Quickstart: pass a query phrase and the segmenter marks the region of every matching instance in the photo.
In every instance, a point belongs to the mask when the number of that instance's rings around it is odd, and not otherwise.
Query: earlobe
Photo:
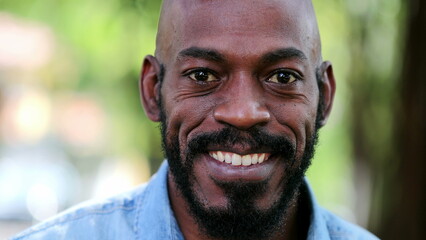
[[[323,61],[321,68],[322,80],[322,86],[319,91],[322,91],[323,103],[323,107],[322,116],[320,116],[320,121],[319,123],[321,127],[325,125],[326,124],[332,108],[336,87],[336,85],[332,66],[331,62],[327,61],[325,61],[324,63]]]
[[[140,80],[139,85],[141,101],[143,105],[145,112],[149,119],[156,122],[160,121],[160,111],[161,113],[160,104],[160,84],[161,79],[159,79],[161,69],[160,65],[157,60],[154,56],[149,55],[144,58],[142,67]]]

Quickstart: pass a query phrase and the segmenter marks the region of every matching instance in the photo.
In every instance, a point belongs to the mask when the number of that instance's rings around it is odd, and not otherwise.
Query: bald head
[[[156,42],[156,49],[155,54],[159,61],[166,64],[171,59],[175,58],[178,50],[183,46],[190,44],[200,44],[199,35],[207,41],[210,37],[225,34],[233,34],[236,36],[246,35],[245,41],[251,41],[250,36],[261,34],[265,37],[284,37],[289,35],[293,35],[296,41],[302,43],[309,58],[313,61],[319,64],[321,60],[321,47],[318,29],[315,15],[311,0],[301,0],[297,1],[289,0],[267,0],[259,1],[245,0],[241,1],[225,0],[218,1],[206,0],[164,0],[161,12]],[[194,38],[197,38],[197,43],[193,42]],[[236,37],[234,41],[239,41]],[[282,43],[290,45],[291,43]]]
[[[141,79],[141,93],[146,112],[150,119],[162,123],[163,144],[170,166],[169,189],[174,212],[186,238],[191,235],[199,237],[206,235],[216,239],[279,239],[283,231],[289,233],[293,225],[285,223],[296,219],[294,202],[305,171],[313,152],[317,129],[325,124],[331,108],[335,87],[331,64],[321,61],[320,39],[311,0],[164,0],[158,31],[155,56],[147,56],[144,61]],[[274,158],[263,165],[263,156],[255,163],[244,157],[253,154],[265,153]],[[221,158],[222,151],[227,155],[228,159]],[[220,151],[219,157],[215,158],[215,151]],[[190,208],[181,208],[185,204]]]

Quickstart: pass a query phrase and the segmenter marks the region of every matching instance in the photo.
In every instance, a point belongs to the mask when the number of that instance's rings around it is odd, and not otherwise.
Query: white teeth
[[[230,154],[228,153],[229,154],[225,154],[225,162],[228,163],[232,163],[232,158]]]
[[[251,154],[241,155],[235,153],[219,151],[212,151],[208,153],[211,157],[221,162],[223,162],[237,166],[243,165],[244,166],[249,166],[253,164],[259,164],[267,160],[270,154],[268,153]]]
[[[232,165],[238,166],[241,165],[241,156],[237,154],[234,153],[232,156]]]
[[[250,155],[245,155],[241,158],[242,160],[242,165],[247,166],[251,165],[251,159]]]
[[[253,161],[250,163],[254,164],[258,163],[258,154],[253,154],[251,161]]]
[[[265,158],[265,154],[263,153],[264,154],[260,154],[258,161],[258,163],[262,163],[263,162]]]
[[[217,154],[218,158],[217,159],[222,162],[225,160],[223,153],[220,151],[219,150]]]

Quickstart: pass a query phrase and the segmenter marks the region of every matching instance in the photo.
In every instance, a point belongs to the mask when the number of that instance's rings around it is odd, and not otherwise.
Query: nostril
[[[258,103],[239,103],[236,102],[224,104],[217,106],[214,112],[214,116],[215,120],[219,122],[228,124],[241,129],[247,129],[252,127],[255,125],[263,125],[269,121],[271,117],[269,112],[266,107],[262,106]]]

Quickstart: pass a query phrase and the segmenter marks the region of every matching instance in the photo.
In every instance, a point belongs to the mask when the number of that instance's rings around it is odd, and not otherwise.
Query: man
[[[316,204],[303,176],[312,158],[319,128],[325,124],[331,110],[335,89],[335,83],[331,63],[322,61],[319,34],[311,0],[244,0],[240,1],[224,0],[219,1],[197,0],[167,0],[163,4],[159,25],[155,56],[147,56],[144,61],[141,77],[141,98],[147,115],[151,120],[161,122],[164,151],[168,159],[147,185],[131,192],[102,202],[77,207],[48,222],[37,226],[20,235],[15,239],[376,239],[373,235],[336,217]]]

